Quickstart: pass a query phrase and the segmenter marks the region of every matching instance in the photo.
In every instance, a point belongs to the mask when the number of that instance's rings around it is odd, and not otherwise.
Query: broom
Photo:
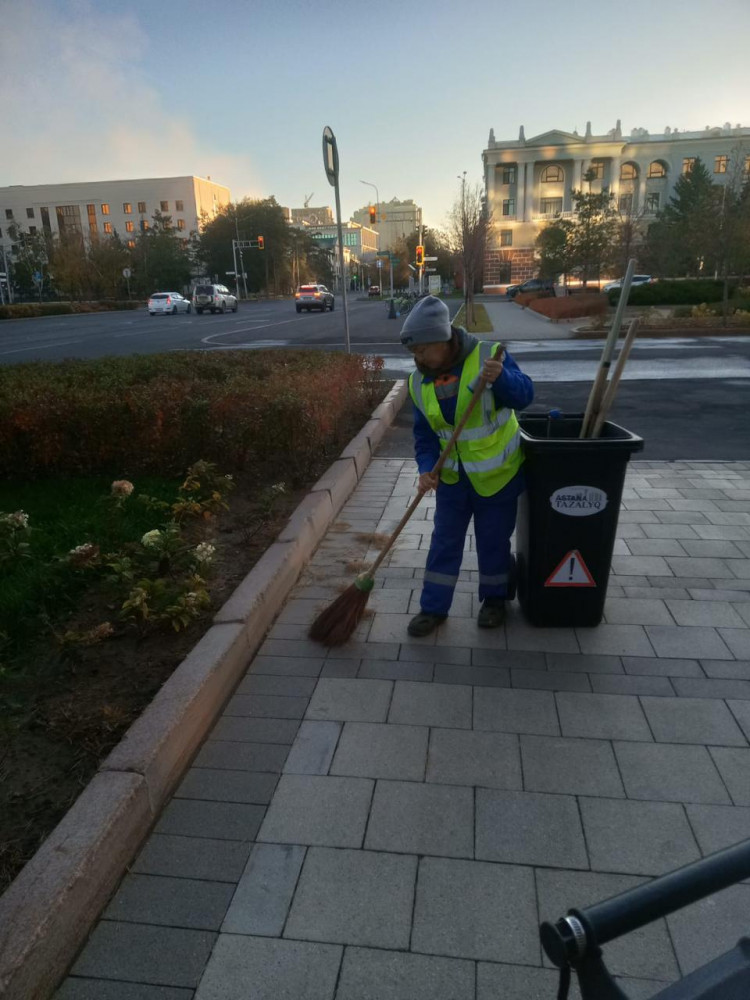
[[[369,568],[361,573],[355,580],[330,606],[320,613],[311,626],[308,634],[311,639],[328,646],[342,645],[352,636],[364,613],[370,593],[374,585],[374,575],[427,491],[419,491],[376,559]],[[466,423],[487,386],[487,381],[481,376],[470,402],[432,470],[432,475],[439,474]],[[504,351],[500,355],[496,360],[503,360]]]

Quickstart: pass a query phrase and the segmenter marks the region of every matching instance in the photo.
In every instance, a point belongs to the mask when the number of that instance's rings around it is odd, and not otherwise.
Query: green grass
[[[475,323],[469,326],[465,323],[465,306],[461,307],[452,322],[454,326],[465,326],[468,332],[473,333],[492,333],[494,329],[484,306],[479,303],[475,303],[474,307]]]
[[[55,619],[71,609],[88,582],[85,574],[71,570],[66,563],[56,561],[56,556],[64,557],[75,546],[90,542],[98,544],[103,552],[117,548],[125,542],[139,539],[144,532],[157,526],[164,517],[133,501],[140,492],[168,501],[174,500],[179,481],[155,477],[138,477],[135,481],[136,490],[119,511],[114,511],[109,500],[111,477],[91,476],[13,483],[0,483],[0,512],[7,513],[23,509],[29,516],[29,558],[4,561],[0,573],[0,632],[7,633],[11,649],[17,649],[39,632],[43,618]]]

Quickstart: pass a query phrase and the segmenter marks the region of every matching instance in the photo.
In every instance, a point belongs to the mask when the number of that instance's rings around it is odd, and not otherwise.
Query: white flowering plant
[[[10,513],[0,513],[0,562],[30,558],[28,537],[30,536],[29,515],[21,510]]]

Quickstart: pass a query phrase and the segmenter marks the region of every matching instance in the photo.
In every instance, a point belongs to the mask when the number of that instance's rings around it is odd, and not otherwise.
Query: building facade
[[[349,277],[355,274],[359,276],[365,273],[365,265],[375,260],[379,245],[379,235],[375,230],[353,223],[342,227],[344,264],[346,273]],[[296,225],[331,255],[335,279],[335,290],[341,289],[341,270],[338,249],[338,232],[336,224],[313,226],[307,224]]]
[[[582,178],[591,169],[596,175],[590,186],[591,192],[611,191],[622,217],[642,220],[645,225],[666,205],[678,178],[689,171],[699,156],[718,184],[726,181],[734,163],[750,166],[750,128],[727,124],[695,133],[668,128],[662,134],[652,135],[640,127],[632,130],[629,137],[623,137],[620,122],[605,135],[592,135],[590,122],[584,135],[553,130],[526,140],[523,125],[516,140],[496,140],[491,129],[487,147],[483,152],[485,197],[493,220],[485,257],[484,288],[487,292],[503,291],[505,286],[535,276],[534,241],[544,225],[557,218],[574,218],[572,191],[578,189],[589,191],[589,182]]]
[[[352,222],[364,227],[370,226],[379,233],[380,239],[379,249],[389,250],[394,249],[398,241],[414,232],[418,227],[421,221],[421,208],[411,199],[401,201],[393,197],[392,201],[371,205],[376,211],[376,223],[370,223],[370,204],[352,213]]]
[[[205,178],[190,175],[179,177],[86,182],[46,185],[14,185],[0,188],[0,247],[12,252],[12,241],[8,230],[14,223],[24,232],[32,234],[63,235],[75,234],[89,238],[117,233],[125,242],[133,242],[138,231],[148,228],[156,212],[170,217],[175,231],[187,238],[192,230],[197,230],[204,218],[211,219],[230,201],[230,189]]]
[[[330,206],[314,207],[306,206],[302,208],[293,208],[288,210],[288,221],[295,225],[305,224],[309,226],[330,225],[334,223],[333,213]]]

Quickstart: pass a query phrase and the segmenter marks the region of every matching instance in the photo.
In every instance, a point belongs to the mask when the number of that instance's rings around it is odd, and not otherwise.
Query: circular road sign
[[[128,280],[131,276],[131,269],[127,267],[125,267],[122,271],[122,276]]]

